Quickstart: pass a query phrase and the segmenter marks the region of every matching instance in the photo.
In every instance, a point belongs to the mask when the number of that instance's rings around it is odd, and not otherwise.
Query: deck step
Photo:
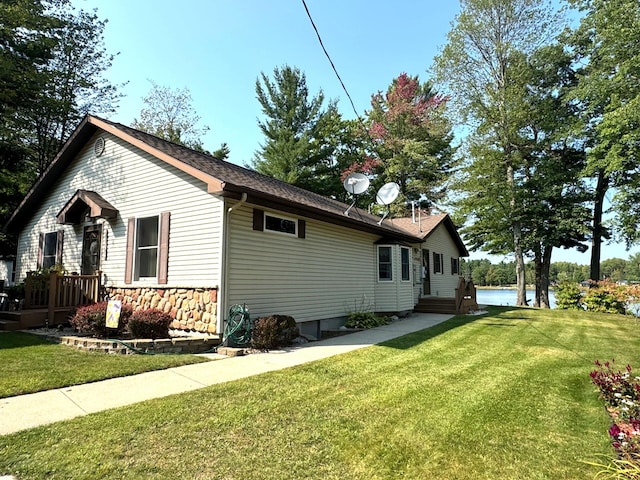
[[[0,319],[0,331],[16,331],[21,329],[21,325],[19,321],[13,320],[8,320]]]
[[[457,313],[456,308],[455,299],[449,298],[427,297],[429,298],[421,298],[418,303],[414,308],[414,312],[425,313],[444,313],[448,314],[453,313]]]

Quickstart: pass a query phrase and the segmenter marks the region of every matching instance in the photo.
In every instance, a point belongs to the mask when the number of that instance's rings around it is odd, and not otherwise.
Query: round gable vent
[[[98,137],[95,142],[94,145],[94,152],[97,157],[101,156],[104,152],[105,148],[105,141],[103,137]]]

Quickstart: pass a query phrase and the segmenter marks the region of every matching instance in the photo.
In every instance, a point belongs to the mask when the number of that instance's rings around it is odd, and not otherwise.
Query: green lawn
[[[111,355],[95,352],[85,352],[50,342],[36,335],[20,332],[0,332],[0,364],[2,371],[0,378],[0,398],[67,386],[176,366],[204,361],[205,359],[191,355]]]
[[[622,365],[628,362],[640,369],[640,340],[637,320],[626,317],[569,312],[501,308],[484,317],[457,317],[436,327],[372,347],[317,362],[55,424],[0,437],[0,474],[12,473],[20,479],[171,479],[467,479],[590,479],[598,470],[586,461],[603,461],[599,455],[613,455],[607,433],[609,419],[588,376],[595,359],[614,359]]]

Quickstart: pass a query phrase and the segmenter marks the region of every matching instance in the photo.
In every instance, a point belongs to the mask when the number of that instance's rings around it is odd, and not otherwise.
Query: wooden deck
[[[23,308],[18,311],[0,311],[0,330],[17,330],[40,327],[50,327],[67,323],[69,314],[78,306],[99,302],[101,289],[101,272],[97,272],[96,275],[61,275],[53,270],[47,278],[31,273],[27,274],[25,282],[25,296]]]

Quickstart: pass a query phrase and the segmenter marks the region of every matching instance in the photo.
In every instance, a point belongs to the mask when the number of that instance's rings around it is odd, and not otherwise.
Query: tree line
[[[516,266],[515,261],[494,263],[487,259],[475,260],[469,260],[461,259],[461,275],[470,275],[475,285],[480,286],[512,286],[516,284]],[[640,253],[635,253],[626,260],[619,258],[606,259],[601,262],[600,269],[603,280],[608,280],[615,283],[640,283]],[[590,280],[590,265],[576,264],[575,262],[552,262],[549,271],[549,280],[552,285],[565,282],[576,284]],[[533,270],[528,269],[525,277],[527,285],[534,285],[535,277]]]

